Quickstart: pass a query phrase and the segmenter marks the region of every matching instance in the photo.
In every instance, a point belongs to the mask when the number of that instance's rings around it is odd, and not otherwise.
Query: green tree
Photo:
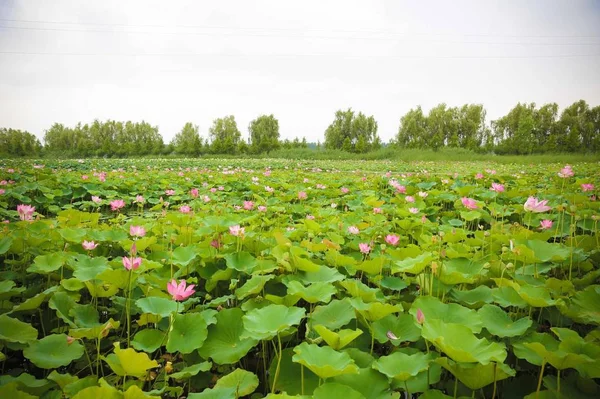
[[[426,147],[427,118],[423,113],[421,106],[419,106],[415,109],[409,110],[401,119],[398,133],[396,137],[395,144],[400,147],[413,148],[422,148]]]
[[[42,146],[36,136],[28,132],[14,129],[0,128],[0,155],[13,157],[30,156],[39,156],[42,150]]]
[[[279,140],[280,135],[279,130],[279,124],[277,119],[272,115],[262,115],[250,122],[249,126],[250,140],[250,148],[251,152],[257,154],[265,152],[269,153],[271,151],[278,149],[280,145]]]
[[[174,150],[177,154],[188,155],[193,155],[197,156],[200,155],[202,148],[202,140],[199,134],[199,127],[189,122],[184,125],[184,126],[180,132],[178,132],[172,140]]]
[[[221,154],[233,154],[235,153],[241,138],[241,133],[238,129],[234,116],[230,115],[223,118],[219,118],[214,120],[209,132],[212,142],[211,146],[214,153]]]
[[[345,151],[356,152],[365,152],[369,151],[373,142],[377,136],[377,123],[372,115],[368,117],[360,112],[357,116],[350,108],[345,111],[339,110],[336,112],[334,121],[325,132],[325,148],[330,149],[341,149]]]

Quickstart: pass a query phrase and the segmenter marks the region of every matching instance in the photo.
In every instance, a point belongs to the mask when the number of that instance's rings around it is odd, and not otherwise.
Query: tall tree
[[[328,149],[341,149],[345,151],[358,152],[366,152],[370,150],[373,142],[377,137],[377,130],[378,126],[373,116],[367,116],[360,112],[356,115],[350,108],[345,111],[339,110],[336,112],[334,121],[325,132],[325,147]]]
[[[199,127],[189,122],[184,125],[181,131],[176,134],[172,141],[173,146],[176,153],[186,155],[200,155],[202,148],[202,140],[199,134]]]
[[[250,122],[249,127],[250,139],[251,143],[250,148],[252,153],[257,153],[269,152],[278,149],[280,145],[279,140],[280,135],[279,130],[279,123],[272,113],[271,115],[262,115]]]
[[[394,143],[400,147],[415,148],[422,148],[426,147],[426,142],[425,138],[427,129],[427,118],[423,113],[421,106],[419,106],[415,109],[411,109],[401,118],[399,130]]]
[[[237,127],[237,124],[233,115],[220,118],[214,120],[209,132],[212,142],[211,146],[214,153],[221,154],[233,154],[235,153],[241,138],[241,133]]]

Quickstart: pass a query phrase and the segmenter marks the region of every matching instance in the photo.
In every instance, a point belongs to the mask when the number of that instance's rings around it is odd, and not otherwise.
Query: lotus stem
[[[279,374],[280,370],[280,366],[282,354],[282,347],[280,335],[281,334],[277,333],[278,349],[278,351],[277,356],[278,356],[276,369],[272,387],[271,392],[271,393],[275,393],[275,389]]]
[[[559,398],[561,397],[560,392],[560,382],[561,378],[560,373],[561,375],[561,370],[559,369],[557,369],[557,397]]]
[[[131,319],[130,311],[131,291],[132,276],[133,270],[132,268],[129,272],[128,287],[126,304],[127,324],[127,343],[128,349],[130,346],[130,339]]]
[[[404,384],[407,396],[408,397],[410,398],[411,396],[410,392],[408,388],[408,385],[406,380],[404,380]]]
[[[458,380],[456,376],[455,377],[454,390],[453,395],[453,399],[456,399],[457,397],[458,384]]]
[[[492,399],[495,399],[497,390],[497,364],[495,361],[494,366],[494,377],[493,388]]]
[[[304,387],[304,367],[301,363],[301,395],[304,395],[305,390]]]
[[[539,398],[539,394],[541,387],[544,372],[545,364],[546,366],[546,361],[545,358],[542,362],[542,364],[540,370],[536,392],[536,398]]]

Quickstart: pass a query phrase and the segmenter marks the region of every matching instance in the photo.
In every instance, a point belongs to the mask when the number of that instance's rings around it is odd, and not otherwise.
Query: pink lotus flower
[[[504,185],[497,183],[492,183],[492,187],[489,189],[498,193],[504,192],[505,190],[505,189]]]
[[[141,195],[137,195],[134,202],[139,204],[143,204],[145,201],[144,197]]]
[[[254,207],[254,202],[252,201],[244,201],[243,204],[243,208],[246,210],[252,210]]]
[[[307,214],[306,217],[306,219],[310,220],[314,220],[315,218],[313,215],[309,214]]]
[[[552,228],[553,222],[552,220],[545,219],[540,221],[540,228],[543,230],[547,230]]]
[[[229,229],[230,234],[237,237],[241,237],[244,236],[245,232],[245,228],[238,226],[240,225],[236,225],[234,226],[230,226]]]
[[[218,189],[218,191],[224,191],[224,186],[219,186]]]
[[[527,199],[527,200],[524,205],[524,209],[531,212],[538,213],[545,212],[552,209],[551,207],[546,205],[548,201],[549,200],[541,200],[541,201],[536,198],[532,196]]]
[[[122,208],[125,207],[125,203],[124,200],[118,199],[119,200],[114,200],[110,202],[111,210],[113,211],[117,211]]]
[[[17,211],[19,215],[20,219],[20,220],[29,221],[33,219],[33,213],[35,212],[35,208],[30,205],[20,204],[22,205],[17,205]]]
[[[423,324],[425,320],[425,316],[421,309],[419,308],[416,313],[416,319],[418,324]]]
[[[75,339],[77,338],[75,338],[71,336],[67,336],[66,341],[67,339],[67,344],[70,345],[77,340]]]
[[[122,260],[123,264],[125,268],[126,269],[131,271],[133,268],[133,270],[137,270],[141,264],[142,262],[142,258],[138,257],[134,258],[123,257]]]
[[[574,173],[571,166],[567,164],[564,168],[563,167],[559,173],[558,172],[559,177],[563,178],[567,178],[573,176],[574,174]]]
[[[265,212],[267,211],[267,207],[263,205],[259,206],[258,207],[258,211],[261,212]]]
[[[391,331],[387,331],[386,335],[388,339],[393,340],[398,340],[399,338]]]
[[[207,203],[211,201],[211,198],[209,196],[205,195],[203,196],[203,200],[206,204]]]
[[[414,207],[410,207],[412,208],[409,208],[409,212],[413,214],[415,214],[419,213],[419,209]]]
[[[82,180],[88,180],[89,178],[89,176],[87,175],[83,175],[81,176]]]
[[[390,234],[385,237],[386,244],[387,243],[393,246],[397,246],[399,242],[400,238],[399,236],[391,234]]]
[[[419,197],[424,198],[425,198],[429,195],[428,194],[427,192],[419,191],[418,193]]]
[[[212,193],[216,193],[217,189],[214,187],[212,187],[209,191]]]
[[[215,239],[211,241],[210,245],[216,249],[220,249],[221,245],[219,241]]]
[[[130,228],[130,235],[134,237],[144,237],[146,233],[145,228],[142,226],[137,226],[131,225]]]
[[[593,184],[581,184],[582,191],[584,192],[593,191],[595,187],[594,186]]]
[[[91,198],[92,202],[93,202],[97,204],[101,203],[102,201],[102,199],[100,197],[96,196],[92,196]]]
[[[341,191],[343,194],[347,194],[349,191],[349,189],[345,187],[343,187],[342,186]]]
[[[175,190],[170,189],[166,189],[168,190],[165,190],[165,194],[169,196],[173,196],[175,194]]]
[[[88,241],[84,240],[82,243],[82,247],[86,250],[90,251],[96,248],[98,244],[97,244],[93,241]]]
[[[190,194],[193,198],[197,198],[199,195],[199,190],[197,188],[193,188],[190,190]]]
[[[264,187],[267,192],[271,193],[275,190],[273,188],[269,186],[266,186]]]
[[[303,191],[299,191],[301,192],[298,192],[297,197],[298,195],[298,199],[302,200],[307,199],[307,193]]]
[[[267,177],[269,177],[271,175],[271,171],[269,170],[266,171],[262,174]]]
[[[406,195],[405,200],[410,203],[414,203],[415,201],[414,197],[412,196],[407,196]]]
[[[485,176],[481,173],[477,173],[475,177],[475,179],[481,179]]]
[[[187,285],[185,280],[181,280],[181,281],[178,285],[177,282],[174,278],[167,285],[167,291],[171,294],[173,299],[177,301],[182,301],[194,294],[194,290],[195,284]]]
[[[4,189],[0,189],[0,195],[4,195],[5,194],[5,190]]]
[[[383,213],[382,209],[378,207],[374,207],[376,208],[373,208],[373,213],[375,214],[379,214]]]
[[[182,205],[179,209],[180,212],[184,214],[188,214],[192,211],[191,210],[190,206],[186,205]]]
[[[371,250],[371,247],[366,243],[360,243],[359,246],[360,252],[364,254],[368,254]]]
[[[325,189],[326,187],[325,185],[321,184],[317,184],[316,187],[318,189]]]
[[[464,197],[461,198],[462,203],[466,208],[471,209],[478,209],[478,207],[475,200],[470,198]]]
[[[309,179],[308,178],[304,178],[303,181],[303,183],[308,183],[309,181]]]
[[[355,234],[355,235],[359,234],[360,231],[359,230],[356,226],[352,226],[348,227],[348,232],[351,234]]]

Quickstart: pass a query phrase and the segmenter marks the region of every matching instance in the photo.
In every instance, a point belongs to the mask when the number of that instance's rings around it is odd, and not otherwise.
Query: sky
[[[488,122],[504,115],[519,102],[558,103],[561,109],[582,98],[593,106],[600,105],[600,1],[530,1],[512,0],[490,1],[397,1],[310,0],[296,1],[268,0],[193,1],[105,0],[0,0],[0,126],[30,131],[40,138],[55,121],[69,126],[99,120],[143,121],[156,125],[167,143],[188,121],[198,125],[204,138],[214,119],[233,114],[245,138],[249,122],[261,114],[274,114],[279,121],[281,138],[305,137],[309,141],[321,141],[337,110],[349,108],[376,117],[379,136],[386,142],[396,135],[402,115],[419,105],[426,111],[440,103],[458,107],[468,102],[485,105]]]

